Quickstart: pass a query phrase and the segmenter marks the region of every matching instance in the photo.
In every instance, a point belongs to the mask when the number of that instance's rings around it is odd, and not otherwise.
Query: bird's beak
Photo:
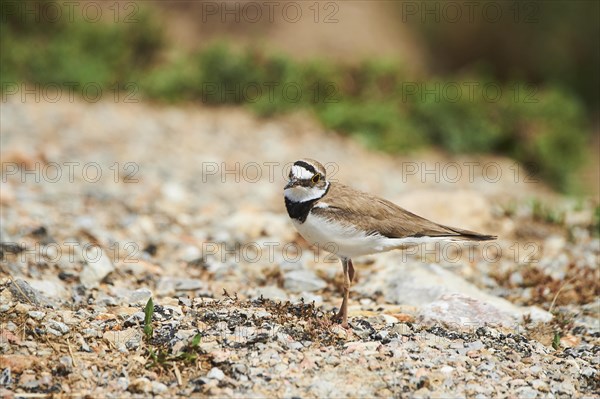
[[[286,185],[283,190],[295,187],[298,183],[298,180],[294,179],[291,179]]]

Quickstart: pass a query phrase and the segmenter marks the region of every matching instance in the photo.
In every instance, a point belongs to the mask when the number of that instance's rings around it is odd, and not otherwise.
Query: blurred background
[[[451,154],[481,153],[501,155],[515,159],[558,192],[598,197],[599,141],[598,104],[600,59],[599,48],[598,1],[457,2],[367,1],[339,2],[224,2],[202,1],[104,2],[82,1],[72,5],[47,0],[43,1],[7,1],[2,4],[1,48],[2,88],[5,98],[22,89],[21,82],[45,85],[96,82],[108,91],[119,91],[141,101],[173,104],[244,105],[263,118],[304,111],[326,128],[343,135],[349,135],[370,148],[401,155],[432,149]],[[269,87],[276,87],[269,96]]]
[[[216,397],[399,396],[418,389],[441,389],[421,397],[496,396],[527,397],[558,395],[573,397],[600,392],[597,351],[600,334],[600,131],[599,112],[600,30],[598,1],[123,1],[0,1],[0,159],[0,317],[26,329],[0,337],[0,354],[31,357],[37,369],[13,368],[14,386],[26,392],[90,392],[89,397],[123,397],[125,389],[138,393],[134,377],[163,384],[154,394],[190,396],[199,391]],[[324,316],[339,308],[343,278],[338,260],[311,246],[296,232],[285,210],[282,191],[290,163],[302,157],[315,158],[328,166],[327,177],[375,194],[436,222],[496,235],[499,240],[475,246],[421,247],[355,259],[357,274],[351,293],[349,313],[361,341],[388,339],[391,348],[354,352],[356,362],[320,360],[319,356],[342,355],[338,342],[324,353],[320,337],[312,344],[313,330],[326,337],[337,335],[290,307],[272,314],[289,316],[283,329],[298,332],[296,346],[251,337],[239,368],[232,363],[219,374],[248,370],[244,391],[209,391],[205,378],[210,367],[180,367],[184,384],[169,371],[156,373],[143,361],[164,353],[179,359],[182,341],[168,340],[115,350],[114,331],[137,329],[141,307],[149,300],[188,319],[177,325],[169,315],[154,337],[180,336],[179,332],[207,331],[207,353],[228,363],[241,353],[239,343],[228,339],[244,325],[260,332],[263,318],[248,314],[250,300],[261,298],[304,307],[313,302]],[[504,324],[502,312],[519,328],[512,334],[474,334],[476,326]],[[379,322],[391,327],[411,322],[424,341],[395,327],[373,336]],[[206,308],[227,318],[205,318],[197,306],[199,298],[212,298]],[[72,342],[80,369],[69,374],[65,357]],[[306,360],[333,368],[332,374],[304,369]],[[31,312],[31,302],[55,306],[45,315]],[[458,320],[471,331],[468,339],[454,333]],[[440,294],[466,294],[449,307]],[[394,376],[389,395],[376,382]],[[343,392],[312,390],[313,380]],[[450,321],[452,331],[438,330],[427,327]],[[486,353],[472,346],[474,340],[486,342]],[[311,355],[287,359],[298,348]],[[12,340],[27,336],[28,342],[17,345]],[[237,298],[222,305],[227,292]],[[465,339],[464,353],[454,344]],[[279,366],[295,371],[286,377]]]

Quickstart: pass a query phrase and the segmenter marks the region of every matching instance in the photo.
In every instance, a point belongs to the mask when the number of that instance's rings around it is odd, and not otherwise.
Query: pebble
[[[287,342],[288,349],[289,348],[293,350],[300,350],[304,348],[303,344],[297,341]]]
[[[575,388],[571,382],[567,381],[562,381],[564,382],[556,383],[552,383],[551,386],[551,391],[554,392],[561,394],[573,395],[575,392]]]
[[[46,313],[41,311],[29,311],[28,314],[30,317],[36,320],[41,320],[45,317]]]
[[[107,275],[115,270],[115,268],[112,262],[108,256],[103,250],[96,247],[95,255],[88,255],[89,257],[80,274],[80,282],[87,288],[97,287],[99,284]]]
[[[156,294],[160,296],[164,296],[173,295],[178,292],[193,291],[199,290],[206,291],[208,290],[206,282],[201,280],[192,279],[186,278],[166,277],[162,277],[159,281],[157,285]]]
[[[126,377],[119,377],[117,380],[116,385],[117,383],[117,389],[120,391],[126,391],[128,388],[130,384],[129,379]]]
[[[152,292],[147,288],[141,288],[136,290],[131,290],[123,289],[115,290],[114,294],[116,295],[115,302],[120,304],[133,305],[145,305],[152,296]]]
[[[151,386],[151,392],[155,395],[159,395],[166,392],[168,389],[167,385],[157,381],[152,381]]]
[[[396,317],[383,313],[381,316],[386,324],[391,325],[397,323],[398,323],[399,320]]]
[[[185,261],[186,262],[190,262],[194,261],[198,259],[202,256],[202,254],[199,248],[195,246],[186,246],[183,250],[181,254],[181,259]]]
[[[53,334],[57,336],[62,336],[62,335],[67,333],[70,331],[69,327],[65,324],[61,322],[53,320],[51,320],[46,323],[46,328],[48,332]]]
[[[517,397],[527,399],[533,399],[537,397],[538,397],[538,392],[530,387],[523,387],[515,390]]]
[[[285,273],[284,278],[284,288],[288,291],[296,293],[317,291],[326,287],[327,283],[321,279],[312,271],[303,269],[304,270],[295,270]]]
[[[11,372],[11,368],[9,367],[5,367],[0,374],[0,386],[8,386],[13,383]]]
[[[220,381],[224,379],[225,378],[225,374],[219,368],[215,367],[214,367],[208,372],[207,377],[207,378],[211,379],[215,379]]]
[[[589,367],[585,367],[580,373],[586,377],[591,378],[597,374],[598,374],[598,371],[593,368]]]
[[[471,351],[478,351],[484,348],[485,347],[483,343],[479,340],[467,344],[466,348]]]
[[[547,382],[544,381],[539,379],[536,379],[531,381],[531,384],[533,388],[541,392],[548,392],[549,390],[549,388]]]
[[[534,366],[529,367],[529,370],[532,374],[537,375],[542,371],[542,370],[541,366],[537,365],[532,365]]]

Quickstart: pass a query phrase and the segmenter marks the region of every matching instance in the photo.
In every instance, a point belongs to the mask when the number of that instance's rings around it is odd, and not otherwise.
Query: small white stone
[[[184,248],[181,255],[181,259],[186,262],[191,262],[201,257],[202,254],[200,250],[197,246],[189,245]]]
[[[45,316],[45,312],[39,311],[29,311],[28,314],[30,317],[36,320],[42,320]]]
[[[112,262],[106,254],[106,253],[99,248],[95,251],[100,251],[99,254],[90,250],[90,253],[86,256],[87,262],[80,274],[80,280],[83,285],[88,288],[96,287],[108,274],[112,272],[115,268]]]
[[[219,368],[215,367],[214,367],[208,372],[207,377],[210,379],[222,380],[225,378],[225,374]]]
[[[581,374],[588,378],[592,377],[597,374],[597,371],[590,367],[585,367],[581,372]]]
[[[168,387],[164,384],[160,382],[156,381],[152,381],[151,386],[151,390],[153,394],[159,394],[163,393],[168,390]]]
[[[386,324],[394,324],[399,322],[399,321],[396,317],[383,313],[381,315]]]
[[[292,341],[294,342],[290,342],[286,345],[291,349],[298,350],[301,350],[303,347],[302,343],[301,343],[297,341]]]
[[[52,320],[47,323],[47,326],[48,330],[55,330],[61,333],[61,335],[69,332],[69,327],[65,324],[61,322],[53,320]]]
[[[439,370],[443,373],[446,374],[450,373],[454,371],[454,368],[450,366],[446,365]]]

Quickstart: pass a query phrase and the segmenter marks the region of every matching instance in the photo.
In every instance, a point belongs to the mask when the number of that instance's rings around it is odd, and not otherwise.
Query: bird
[[[288,181],[284,188],[284,195],[286,210],[293,224],[302,237],[310,244],[326,250],[339,258],[342,265],[344,279],[342,304],[333,319],[341,323],[342,327],[348,329],[348,309],[349,293],[355,274],[352,258],[398,249],[403,249],[423,243],[441,241],[484,241],[495,240],[498,236],[488,235],[436,223],[410,212],[391,202],[368,193],[362,192],[340,183],[327,180],[326,170],[322,164],[314,159],[305,158],[294,162],[290,169]]]

